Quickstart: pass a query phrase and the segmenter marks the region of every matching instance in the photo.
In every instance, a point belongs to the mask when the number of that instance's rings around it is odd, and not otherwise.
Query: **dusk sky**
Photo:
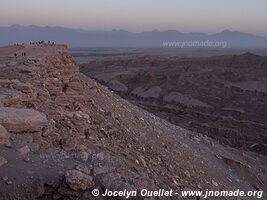
[[[0,9],[0,26],[8,26],[12,24],[50,26],[61,26],[73,28],[80,28],[90,30],[101,30],[122,29],[135,32],[148,31],[156,29],[161,30],[178,30],[184,32],[190,32],[195,31],[211,33],[218,32],[226,29],[252,33],[259,35],[267,36],[267,0],[41,0],[0,0],[1,4]]]

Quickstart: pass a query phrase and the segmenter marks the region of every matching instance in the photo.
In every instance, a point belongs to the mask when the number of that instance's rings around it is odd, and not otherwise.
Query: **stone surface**
[[[5,103],[10,103],[12,100],[12,102],[17,101],[22,98],[22,93],[20,91],[12,89],[5,88],[1,88],[0,86],[0,106],[4,106]]]
[[[66,137],[62,138],[61,143],[62,148],[66,150],[74,150],[76,148],[77,144],[77,139],[75,137],[69,136],[71,137]]]
[[[75,169],[76,170],[70,170],[66,172],[65,176],[65,180],[68,186],[72,189],[76,191],[79,190],[83,190],[83,191],[92,187],[93,186],[94,186],[93,178],[87,174],[84,173],[80,171]]]
[[[32,85],[28,83],[19,83],[17,84],[16,84],[14,88],[19,91],[23,92],[24,93],[33,93],[34,91],[34,89]]]
[[[86,162],[88,160],[89,154],[89,153],[85,151],[83,151],[79,152],[79,156],[78,154],[80,160],[84,162]]]
[[[33,132],[42,130],[42,129],[48,122],[45,114],[42,113],[32,109],[22,109],[14,108],[0,107],[0,124],[2,124],[8,131],[16,133],[25,132]]]
[[[0,157],[0,167],[8,163],[7,159],[1,156]]]
[[[26,154],[30,153],[31,150],[30,149],[28,146],[24,146],[20,148],[19,147],[18,152],[22,155],[28,155]]]
[[[9,142],[10,135],[9,132],[4,128],[6,127],[3,127],[0,123],[0,145],[3,144],[8,144]]]

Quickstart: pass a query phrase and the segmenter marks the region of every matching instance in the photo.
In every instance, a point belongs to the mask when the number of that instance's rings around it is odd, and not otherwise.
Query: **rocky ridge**
[[[25,46],[13,46],[0,48],[0,195],[0,199],[40,200],[51,199],[105,199],[92,196],[91,191],[97,187],[102,193],[105,189],[116,190],[166,189],[180,190],[203,190],[207,189],[222,190],[240,189],[245,191],[252,190],[264,190],[266,185],[266,156],[256,156],[251,152],[242,153],[235,149],[223,147],[211,139],[201,135],[190,132],[169,123],[125,101],[91,79],[79,73],[79,67],[69,54],[66,46],[62,45],[27,45]],[[14,56],[15,52],[18,56],[22,52],[26,52],[26,57]],[[179,197],[168,197],[173,200]]]

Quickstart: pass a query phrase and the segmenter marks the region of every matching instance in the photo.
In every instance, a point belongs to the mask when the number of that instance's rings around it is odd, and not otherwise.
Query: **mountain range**
[[[252,34],[235,31],[226,30],[215,34],[209,34],[198,32],[184,33],[174,30],[160,31],[156,30],[149,32],[134,33],[123,30],[101,31],[93,31],[78,29],[73,29],[61,27],[51,27],[47,26],[43,27],[33,25],[29,26],[14,25],[0,28],[0,45],[7,45],[17,43],[28,43],[32,41],[49,40],[58,43],[63,43],[67,44],[71,47],[162,47],[164,42],[184,42],[182,41],[192,42],[196,41],[201,42],[205,41],[220,42],[227,42],[227,48],[263,48],[267,47],[267,37],[257,36]]]

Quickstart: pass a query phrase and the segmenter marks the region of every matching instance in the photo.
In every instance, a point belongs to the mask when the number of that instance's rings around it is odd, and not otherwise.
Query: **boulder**
[[[45,114],[42,113],[32,109],[23,109],[4,107],[0,107],[0,124],[2,124],[8,131],[16,133],[27,132],[32,132],[41,131],[44,126],[48,123],[48,121]]]
[[[88,114],[84,113],[81,111],[78,111],[74,112],[71,118],[72,123],[74,124],[79,133],[83,133],[88,129],[88,125],[90,122],[90,118]]]
[[[67,137],[63,137],[60,142],[61,142],[61,145],[63,149],[68,150],[75,150],[75,149],[77,145],[77,140],[74,136],[71,136]]]
[[[0,106],[4,106],[6,102],[11,103],[12,101],[12,103],[16,102],[20,102],[22,98],[22,93],[20,91],[12,89],[4,88],[0,88]]]
[[[8,162],[4,157],[0,156],[0,167],[8,163]]]
[[[82,152],[79,152],[78,156],[80,160],[81,161],[86,162],[88,160],[89,154],[89,153],[85,151],[80,151]]]
[[[0,124],[0,145],[3,144],[8,144],[9,142],[10,135],[8,131]]]
[[[27,83],[19,83],[17,84],[13,87],[17,90],[27,94],[30,94],[34,92],[34,88],[31,84]]]
[[[71,189],[76,191],[80,190],[85,191],[85,190],[90,188],[94,186],[93,178],[89,175],[85,173],[75,169],[74,170],[70,170],[65,173],[65,180],[67,184]]]
[[[20,153],[20,154],[24,156],[25,155],[29,154],[31,150],[30,149],[28,146],[24,146],[16,150]]]

